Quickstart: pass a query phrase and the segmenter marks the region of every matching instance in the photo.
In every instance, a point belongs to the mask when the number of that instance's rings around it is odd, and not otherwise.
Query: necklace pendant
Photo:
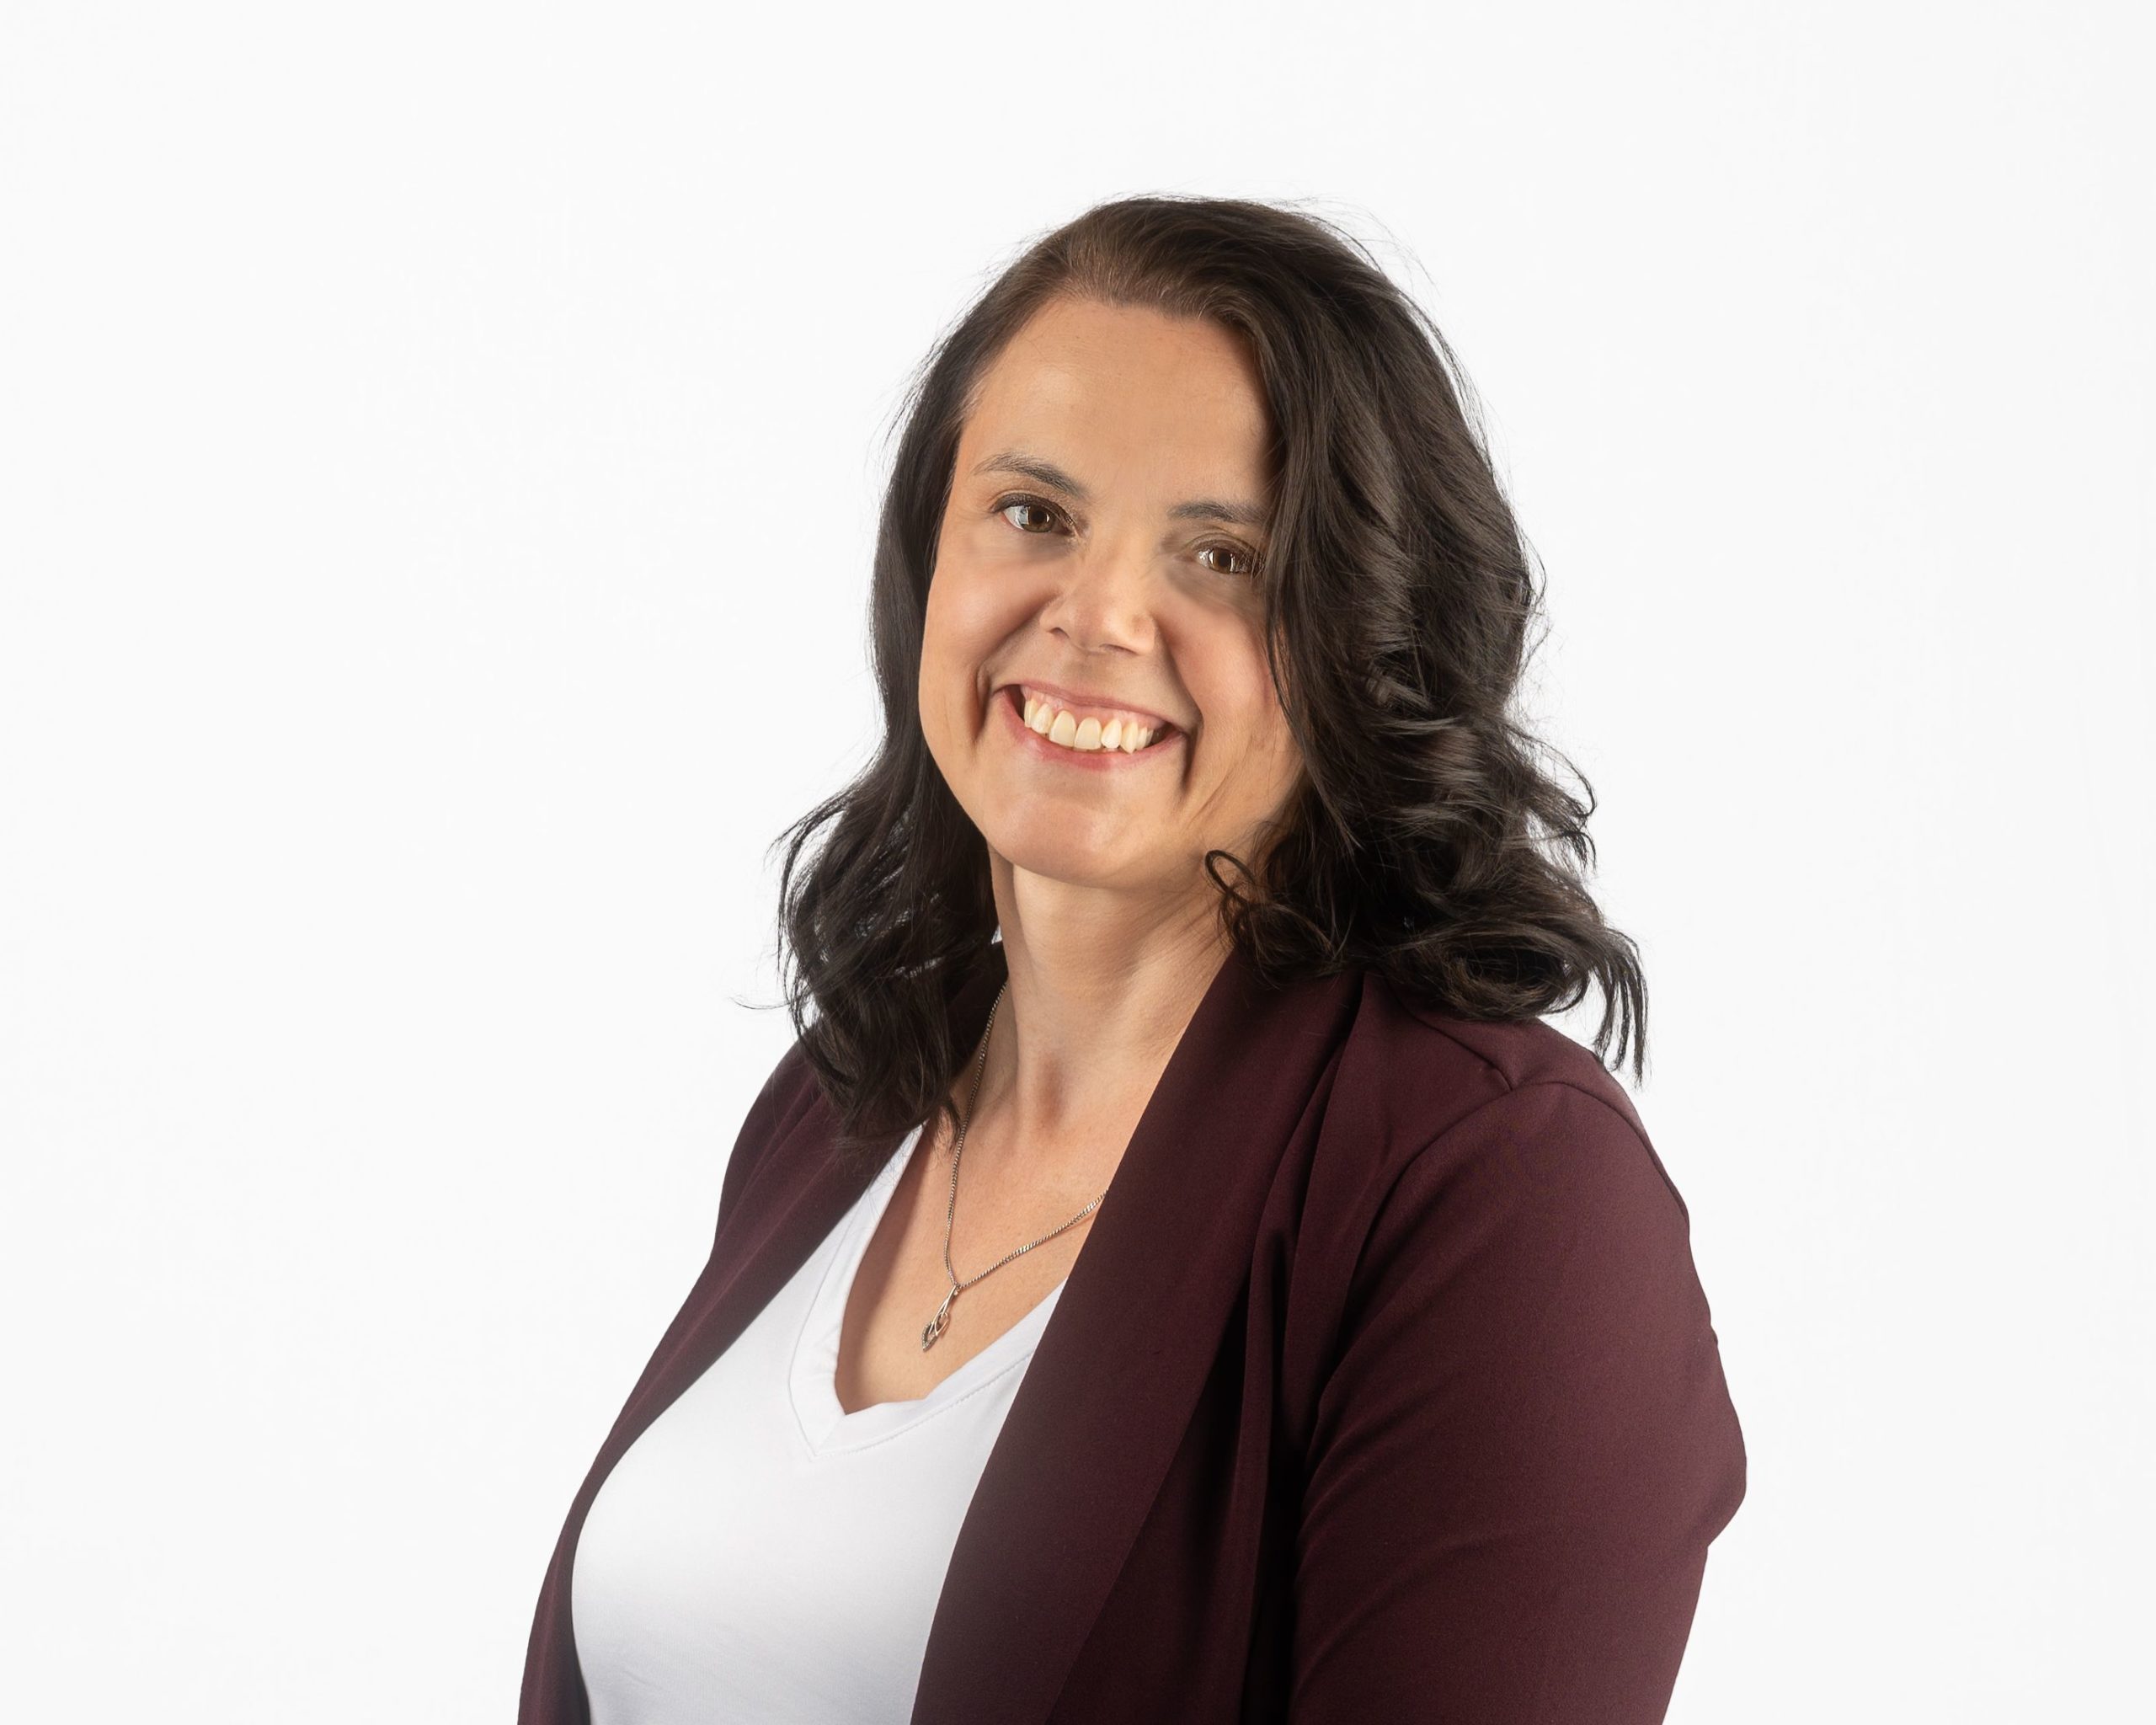
[[[954,1288],[951,1294],[947,1295],[937,1314],[921,1332],[921,1348],[924,1353],[932,1347],[947,1326],[950,1305],[958,1290]]]

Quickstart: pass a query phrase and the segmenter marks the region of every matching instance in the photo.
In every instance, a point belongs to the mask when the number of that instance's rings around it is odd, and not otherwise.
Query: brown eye
[[[1014,511],[1030,510],[1051,518],[1050,522],[1043,523],[1043,526],[1050,526],[1056,513],[1051,507],[1035,499],[1019,499],[1006,500],[997,505],[997,511],[1009,520]],[[1011,524],[1023,532],[1034,533],[1037,530],[1021,521],[1013,521]]]
[[[1209,564],[1219,573],[1246,576],[1256,573],[1256,558],[1239,547],[1225,544],[1217,544],[1203,547],[1198,554],[1202,559],[1216,553],[1224,554],[1232,559],[1241,558],[1243,566],[1240,569],[1225,568]]]

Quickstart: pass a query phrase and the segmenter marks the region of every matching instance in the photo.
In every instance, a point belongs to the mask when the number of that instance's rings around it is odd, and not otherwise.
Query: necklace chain
[[[995,1012],[1008,986],[1007,979],[992,1003],[983,1033],[980,1052],[965,1114],[959,1119],[954,1146],[942,1263],[953,1284],[935,1316],[922,1330],[921,1349],[930,1349],[948,1326],[951,1305],[959,1293],[1021,1256],[1075,1226],[1095,1210],[1107,1195],[1105,1191],[1061,1226],[1019,1247],[975,1277],[961,1281],[951,1263],[951,1247],[960,1162],[967,1130],[976,1105],[985,1071]]]

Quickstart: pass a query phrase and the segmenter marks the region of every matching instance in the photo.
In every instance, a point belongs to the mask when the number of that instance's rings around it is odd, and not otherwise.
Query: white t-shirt
[[[571,1581],[573,1631],[595,1725],[823,1725],[905,1721],[911,1711],[930,1626],[962,1520],[1029,1359],[1067,1283],[1059,1283],[1023,1319],[921,1397],[843,1413],[834,1387],[841,1326],[857,1269],[921,1132],[916,1128],[827,1237],[736,1341],[633,1442],[600,1486],[578,1541]],[[963,1295],[952,1305],[952,1323],[964,1322]]]

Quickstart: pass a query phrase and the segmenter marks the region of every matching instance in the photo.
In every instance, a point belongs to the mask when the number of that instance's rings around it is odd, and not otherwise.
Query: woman
[[[1651,1722],[1664,1716],[1710,1544],[1742,1498],[1745,1456],[1678,1197],[1603,1055],[1644,1069],[1644,986],[1630,940],[1606,926],[1581,882],[1590,810],[1543,774],[1509,710],[1537,598],[1518,533],[1458,398],[1441,337],[1351,242],[1303,214],[1246,201],[1138,198],[1099,206],[1033,246],[938,347],[918,387],[883,510],[873,608],[887,734],[870,768],[793,829],[781,896],[798,1038],[749,1111],[726,1170],[713,1252],[574,1500],[538,1604],[521,1699],[524,1725],[737,1720]],[[1542,1021],[1594,983],[1606,1000],[1593,1054]]]

